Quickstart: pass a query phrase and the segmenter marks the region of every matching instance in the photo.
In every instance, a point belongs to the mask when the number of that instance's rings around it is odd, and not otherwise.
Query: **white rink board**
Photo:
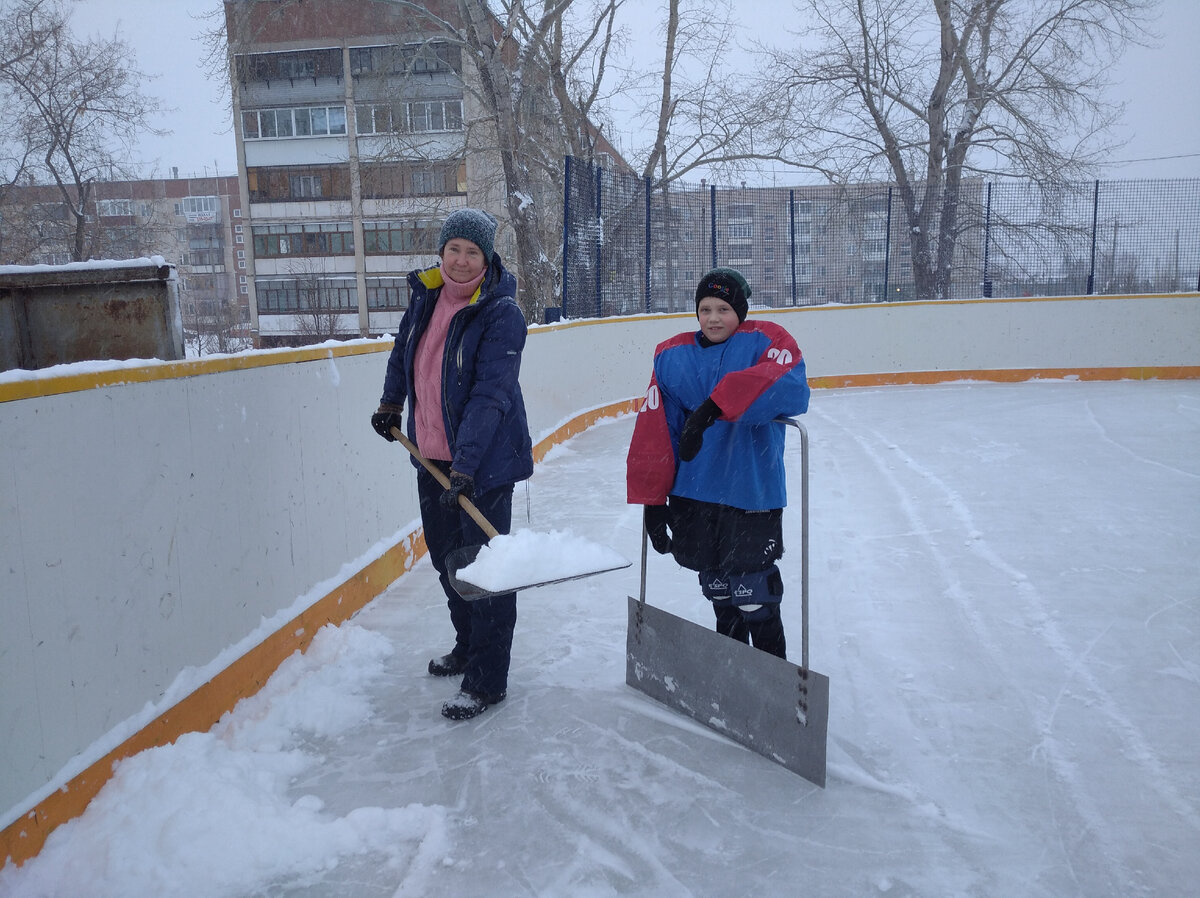
[[[153,380],[55,390],[55,376],[41,372],[26,397],[4,400],[15,375],[0,374],[0,648],[0,826],[7,826],[57,787],[181,698],[176,685],[259,635],[265,620],[297,613],[357,571],[354,565],[420,521],[411,466],[403,450],[376,437],[367,420],[379,400],[390,341],[354,341],[298,362],[295,353],[256,353],[262,366],[230,369],[218,360],[162,366]],[[1006,300],[813,307],[769,313],[796,336],[812,378],[914,372],[1042,371],[1200,367],[1200,296]],[[535,443],[583,411],[640,396],[648,383],[652,349],[661,340],[695,326],[690,314],[565,323],[531,328],[521,378]]]

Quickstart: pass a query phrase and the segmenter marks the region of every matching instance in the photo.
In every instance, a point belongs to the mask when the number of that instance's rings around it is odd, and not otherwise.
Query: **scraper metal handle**
[[[792,418],[777,418],[776,421],[796,428],[800,434],[802,459],[801,470],[801,554],[802,576],[801,580],[802,624],[802,658],[800,666],[804,671],[809,670],[809,653],[808,649],[809,637],[809,527],[808,518],[809,494],[808,479],[809,453],[808,432],[804,425]]]

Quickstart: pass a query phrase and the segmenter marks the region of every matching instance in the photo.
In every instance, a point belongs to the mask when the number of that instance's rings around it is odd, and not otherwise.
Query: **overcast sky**
[[[199,35],[210,23],[202,17],[220,6],[218,0],[76,0],[73,22],[76,33],[110,35],[118,29],[135,53],[139,68],[156,78],[147,85],[146,93],[160,98],[174,110],[157,124],[173,132],[165,138],[147,138],[142,142],[144,175],[168,176],[173,166],[183,175],[236,174],[236,160],[226,85],[211,81],[203,66],[204,47]],[[1107,178],[1200,177],[1200,57],[1195,48],[1200,42],[1200,3],[1195,0],[1163,0],[1161,19],[1157,27],[1163,40],[1157,49],[1130,48],[1116,73],[1118,99],[1127,103],[1125,134],[1131,141],[1101,176]],[[791,7],[791,0],[736,0],[735,9],[748,20],[778,22]]]

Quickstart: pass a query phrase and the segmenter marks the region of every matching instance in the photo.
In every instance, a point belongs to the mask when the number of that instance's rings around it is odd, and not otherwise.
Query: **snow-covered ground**
[[[824,791],[625,686],[626,596],[638,593],[639,567],[522,593],[508,700],[471,722],[449,723],[438,712],[456,684],[425,675],[426,659],[451,647],[448,618],[431,568],[425,560],[342,628],[323,630],[307,655],[290,658],[265,688],[211,730],[126,760],[83,817],[56,830],[37,859],[0,873],[2,896],[556,896],[955,896],[1120,898],[1193,895],[1200,880],[1200,411],[1200,383],[1028,383],[818,391],[805,421],[811,435],[811,663],[830,679],[829,778]],[[638,559],[641,510],[624,505],[624,459],[633,420],[627,417],[592,429],[554,451],[515,500],[516,527],[568,531]],[[647,594],[653,604],[707,625],[710,614],[691,573],[652,553]],[[789,511],[784,612],[794,659],[799,651],[798,514]],[[799,441],[789,435],[791,464],[798,464]]]

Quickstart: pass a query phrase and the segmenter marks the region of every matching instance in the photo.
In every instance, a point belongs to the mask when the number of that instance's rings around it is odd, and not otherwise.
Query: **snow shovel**
[[[521,533],[529,539],[519,540],[515,537],[507,546],[510,551],[523,553],[516,560],[527,559],[527,577],[518,583],[513,583],[511,575],[501,574],[502,585],[488,580],[489,572],[484,564],[477,565],[478,571],[473,573],[469,570],[479,557],[485,545],[470,545],[452,551],[447,557],[447,575],[452,587],[464,600],[471,601],[492,596],[569,581],[628,567],[632,563],[611,550],[578,541],[573,543],[560,537],[549,545],[535,534]],[[398,428],[393,426],[389,431],[437,481],[444,489],[450,486],[448,477],[420,453],[416,445]],[[481,529],[489,541],[507,538],[501,535],[469,498],[460,494],[458,500],[461,507]],[[557,556],[572,551],[577,560],[572,565]],[[471,581],[467,575],[481,579],[486,586]]]
[[[825,784],[829,678],[810,669],[808,654],[808,441],[806,428],[793,419],[776,419],[800,431],[802,454],[801,499],[802,628],[801,633],[801,662],[799,666],[657,608],[646,602],[647,533],[643,522],[641,556],[641,590],[639,599],[628,598],[627,654],[626,683],[823,788]]]

